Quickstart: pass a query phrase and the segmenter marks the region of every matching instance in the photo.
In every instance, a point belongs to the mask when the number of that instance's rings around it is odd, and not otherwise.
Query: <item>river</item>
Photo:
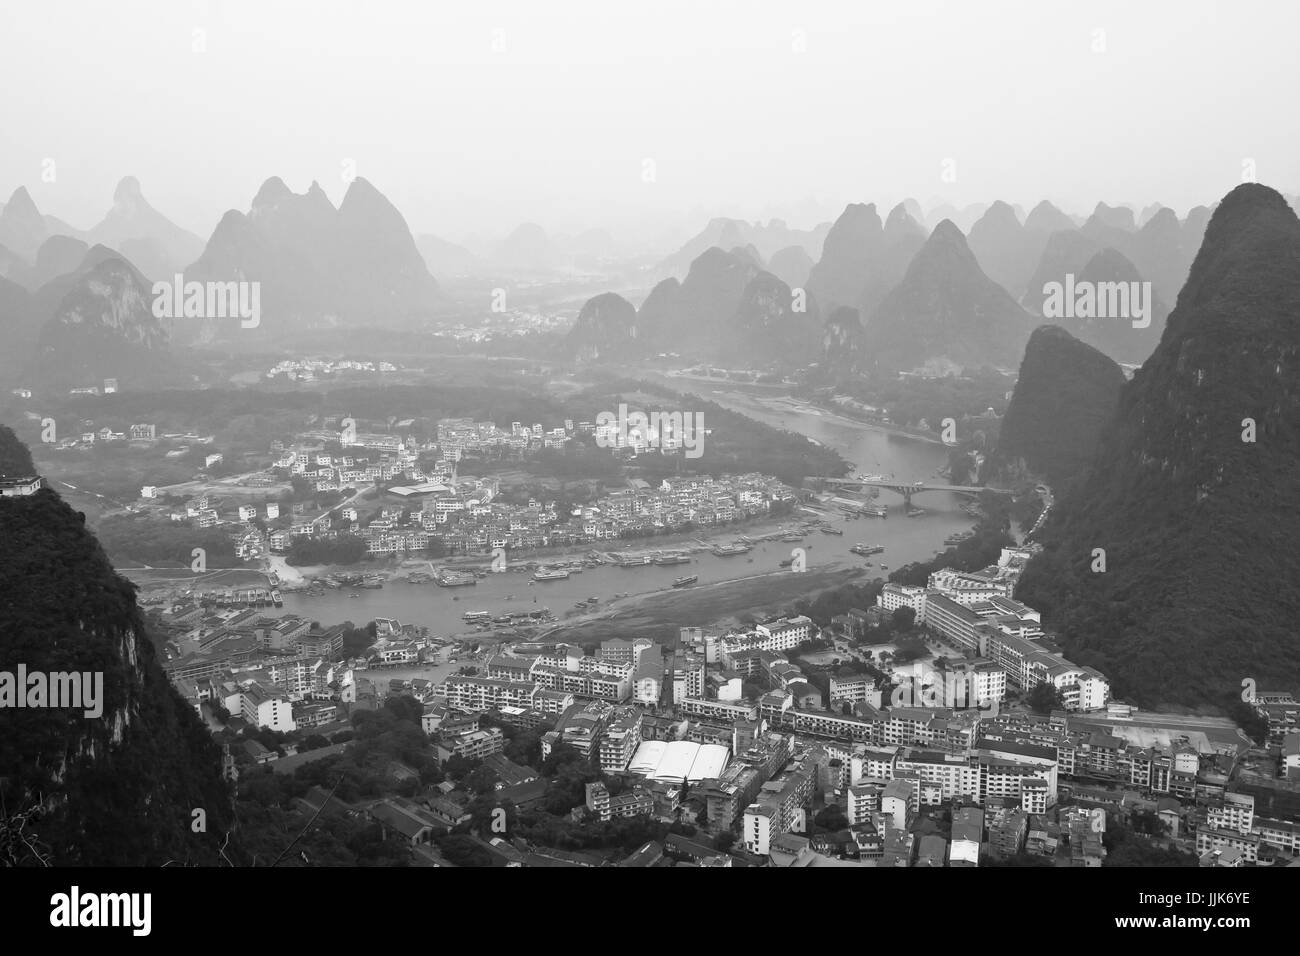
[[[427,626],[436,637],[468,632],[462,618],[465,611],[489,611],[495,615],[547,606],[561,622],[577,602],[597,596],[601,608],[620,606],[614,595],[668,591],[676,578],[698,574],[700,585],[780,571],[779,562],[792,556],[792,548],[803,548],[808,570],[863,568],[872,577],[889,575],[879,567],[881,561],[892,569],[913,561],[930,558],[950,533],[970,528],[973,520],[958,508],[962,499],[947,492],[923,492],[913,500],[926,514],[911,518],[905,517],[901,496],[883,489],[875,503],[889,508],[889,518],[846,518],[834,507],[824,513],[842,536],[813,532],[798,543],[768,542],[756,545],[749,554],[725,558],[699,552],[690,564],[628,568],[609,566],[585,570],[564,580],[532,583],[530,573],[489,574],[473,586],[446,588],[395,580],[380,589],[352,591],[344,587],[314,597],[303,593],[284,594],[285,611],[327,624],[350,620],[359,624],[381,617]],[[894,435],[811,408],[771,405],[771,393],[755,395],[729,385],[714,390],[700,389],[709,400],[776,427],[796,431],[836,451],[856,466],[859,474],[879,473],[909,480],[929,478],[948,458],[943,446]],[[667,546],[645,539],[633,542],[609,542],[612,549],[645,551]],[[858,542],[885,547],[885,552],[863,559],[848,550]],[[748,529],[742,524],[725,533],[737,538]],[[814,515],[801,513],[791,518],[789,524]],[[664,383],[680,389],[683,383],[666,378]]]

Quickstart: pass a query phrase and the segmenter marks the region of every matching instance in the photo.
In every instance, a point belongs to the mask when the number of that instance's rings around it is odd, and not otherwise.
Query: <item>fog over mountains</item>
[[[1213,206],[1196,206],[1182,219],[1158,202],[1135,208],[1098,202],[1088,216],[1071,216],[1046,199],[1024,209],[1000,200],[957,208],[939,203],[928,213],[913,199],[895,204],[883,219],[874,203],[850,203],[834,221],[799,230],[776,218],[763,223],[717,217],[675,251],[651,262],[603,229],[553,236],[539,223],[524,223],[498,240],[475,240],[472,248],[429,235],[413,236],[401,212],[364,177],[355,178],[337,208],[316,182],[298,194],[277,176],[265,180],[245,211],[229,210],[205,241],[181,228],[149,203],[136,177],[122,178],[101,221],[84,232],[39,211],[25,187],[16,188],[0,212],[0,325],[9,335],[8,368],[23,367],[36,356],[59,376],[98,376],[138,355],[228,342],[240,324],[215,316],[175,323],[151,315],[149,287],[157,280],[260,283],[262,319],[253,335],[273,340],[318,330],[377,327],[418,330],[435,327],[440,312],[455,305],[434,274],[456,283],[479,277],[499,285],[552,281],[586,272],[626,283],[573,308],[578,315],[558,354],[587,363],[622,362],[667,353],[745,364],[792,367],[816,361],[833,377],[926,369],[931,373],[989,366],[1014,371],[1035,324],[1055,324],[1119,362],[1137,366],[1154,350],[1200,242]],[[1085,285],[1147,291],[1147,323],[1124,321],[1048,294]],[[110,256],[124,265],[95,271]]]

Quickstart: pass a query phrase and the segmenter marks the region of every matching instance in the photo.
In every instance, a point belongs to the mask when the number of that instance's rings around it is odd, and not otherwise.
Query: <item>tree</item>
[[[496,771],[488,766],[480,765],[470,772],[465,781],[466,787],[476,794],[481,796],[493,793],[499,777]]]
[[[916,614],[915,609],[909,606],[903,606],[896,609],[891,616],[891,620],[894,627],[899,630],[906,630],[912,628],[915,623]]]
[[[1048,714],[1053,710],[1063,708],[1063,696],[1060,690],[1049,682],[1043,681],[1036,685],[1025,697],[1026,704],[1035,712],[1041,714]]]
[[[818,829],[833,832],[849,827],[849,821],[842,808],[837,805],[833,804],[826,807],[814,816],[814,822]]]

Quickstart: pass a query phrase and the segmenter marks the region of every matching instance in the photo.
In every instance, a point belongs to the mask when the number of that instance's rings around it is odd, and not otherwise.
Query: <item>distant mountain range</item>
[[[820,349],[821,322],[817,304],[812,295],[794,293],[786,282],[762,268],[761,259],[753,249],[738,248],[731,251],[709,247],[691,265],[684,283],[669,277],[656,285],[636,312],[625,299],[606,293],[587,302],[565,341],[565,354],[582,361],[621,360],[664,353],[749,364],[765,364],[790,360],[812,361]]]
[[[51,317],[40,326],[36,359],[37,380],[44,386],[72,387],[101,384],[106,377],[124,380],[156,379],[154,365],[167,363],[164,354],[169,350],[172,320],[154,316],[151,284],[131,264],[102,245],[89,251],[79,271],[62,277],[54,283],[67,286]]]
[[[40,214],[26,189],[19,186],[0,213],[0,270],[0,275],[23,284],[34,291],[56,274],[35,261],[42,247],[52,238],[80,240],[87,245],[103,244],[128,257],[149,279],[160,279],[182,269],[201,254],[204,244],[200,238],[177,226],[152,207],[144,197],[138,179],[128,176],[121,180],[115,190],[112,205],[102,221],[90,230],[80,231],[54,217]]]
[[[659,274],[684,279],[695,260],[710,248],[730,249],[752,245],[765,260],[770,259],[782,250],[799,246],[814,262],[821,257],[823,244],[831,228],[831,224],[823,223],[811,230],[792,229],[783,220],[774,219],[766,223],[749,223],[742,220],[720,217],[711,220],[705,228],[659,264]]]
[[[1019,359],[1033,324],[1031,319],[1005,290],[984,274],[959,229],[948,220],[940,223],[913,259],[900,283],[890,292],[865,322],[866,365],[879,371],[902,371],[925,367],[935,370],[986,366],[1013,368]]]
[[[115,249],[130,260],[144,275],[152,279],[165,279],[182,270],[200,256],[204,247],[203,240],[174,224],[150,205],[142,194],[140,184],[134,176],[128,176],[121,180],[114,193],[113,205],[102,221],[88,232],[85,238],[89,244],[102,244]]]
[[[57,389],[102,385],[103,378],[117,378],[124,382],[175,383],[177,371],[166,357],[171,342],[171,320],[154,317],[152,284],[118,253],[101,244],[88,249],[78,240],[53,236],[42,245],[37,265],[56,263],[61,270],[77,259],[71,270],[54,276],[34,293],[0,278],[0,330],[7,347],[0,351],[0,374],[15,384]]]
[[[920,208],[913,202],[898,203],[883,222],[873,203],[851,203],[820,238],[819,256],[809,254],[811,241],[770,249],[793,233],[777,220],[767,227],[719,218],[666,262],[673,269],[692,252],[681,302],[676,282],[657,289],[638,314],[638,328],[644,333],[669,298],[675,301],[662,320],[672,339],[692,343],[737,307],[740,286],[754,274],[727,281],[720,266],[726,261],[773,274],[796,295],[804,289],[827,321],[813,333],[820,339],[819,358],[830,377],[918,370],[933,375],[986,365],[1013,369],[1035,324],[1055,324],[1119,362],[1137,366],[1154,350],[1202,235],[1209,209],[1197,206],[1182,223],[1168,208],[1153,203],[1138,215],[1132,208],[1098,203],[1089,217],[1071,217],[1046,199],[1025,213],[1005,201],[966,207],[961,213],[971,222],[969,238],[952,221],[944,220],[929,235],[913,213]],[[808,351],[745,341],[732,355],[774,355],[786,364],[799,363]],[[568,353],[593,361],[602,348],[579,331]],[[767,322],[747,326],[761,336]],[[1073,293],[1087,286],[1095,290],[1076,299]],[[690,272],[704,266],[692,283]],[[713,283],[714,291],[695,294]],[[780,329],[807,327],[797,322]]]
[[[280,178],[272,177],[262,185],[246,215],[231,209],[221,220],[198,260],[185,270],[185,281],[260,281],[263,319],[260,326],[268,335],[289,334],[342,324],[420,327],[439,303],[439,290],[400,212],[372,185],[360,176],[352,181],[338,210],[316,182],[303,194],[294,194]],[[240,334],[239,324],[209,317],[202,321],[177,325],[178,338],[203,343]]]

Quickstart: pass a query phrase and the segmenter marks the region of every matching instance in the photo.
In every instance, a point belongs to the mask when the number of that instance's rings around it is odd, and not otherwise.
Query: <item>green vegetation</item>
[[[1300,366],[1285,357],[1300,353],[1300,222],[1281,196],[1266,187],[1243,183],[1220,204],[1158,347],[1122,391],[1117,410],[1079,487],[1060,497],[1038,537],[1046,550],[1027,567],[1017,593],[1059,631],[1069,659],[1096,667],[1111,678],[1113,694],[1148,708],[1216,705],[1225,711],[1240,700],[1243,679],[1254,679],[1259,686],[1290,688],[1300,683],[1300,646],[1295,625],[1300,609],[1300,508],[1300,402]]]
[[[79,710],[48,708],[0,708],[0,807],[0,831],[12,836],[11,823],[43,801],[45,810],[26,822],[26,841],[8,861],[20,864],[159,866],[168,861],[216,865],[220,836],[231,826],[231,801],[220,775],[220,752],[193,708],[172,689],[162,671],[135,600],[134,586],[114,572],[83,519],[50,490],[29,497],[0,499],[0,585],[7,597],[0,605],[0,661],[25,664],[30,671],[103,672],[102,716],[87,720]],[[13,461],[18,454],[9,435],[0,436],[0,460]],[[207,833],[191,832],[194,807],[206,810]]]
[[[975,441],[979,448],[992,448],[996,441],[996,422],[976,418],[991,408],[1000,415],[1008,408],[1006,395],[1014,379],[995,370],[982,369],[957,377],[900,379],[896,376],[858,377],[838,385],[836,391],[881,410],[893,424],[918,428],[923,420],[936,436],[941,432],[943,419],[952,418],[958,425],[957,434],[959,438]]]
[[[28,449],[8,426],[0,425],[0,477],[10,476],[15,477],[28,477],[36,473],[32,458]]]
[[[996,452],[986,461],[986,480],[1008,479],[1026,472],[1044,475],[1055,486],[1080,473],[1090,462],[1102,430],[1114,414],[1125,376],[1117,364],[1103,353],[1078,340],[1058,326],[1041,326],[1031,335],[1020,370],[1020,376],[1002,425]]]
[[[117,514],[104,517],[97,529],[97,536],[114,563],[119,566],[139,565],[190,568],[193,558],[193,548],[204,548],[208,569],[243,567],[243,563],[236,556],[234,542],[223,532],[216,529],[198,529],[185,524],[134,514]]]
[[[364,538],[351,534],[341,534],[331,539],[319,539],[300,536],[293,539],[286,561],[290,565],[354,564],[362,560],[366,551],[366,542]]]

